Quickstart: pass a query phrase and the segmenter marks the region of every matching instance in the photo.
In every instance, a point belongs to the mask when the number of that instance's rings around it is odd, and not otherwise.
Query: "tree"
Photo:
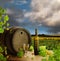
[[[5,28],[6,28],[6,30],[9,25],[8,21],[9,19],[8,15],[6,13],[6,9],[4,9],[0,7],[0,33],[3,33]]]

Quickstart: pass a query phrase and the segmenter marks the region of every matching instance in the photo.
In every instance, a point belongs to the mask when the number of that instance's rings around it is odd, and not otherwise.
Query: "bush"
[[[35,50],[33,49],[35,48],[31,45],[29,49],[31,51]]]
[[[6,57],[4,57],[4,56],[1,52],[0,55],[0,61],[7,61]]]
[[[53,52],[54,50],[54,55],[48,57],[48,61],[60,61],[60,49],[54,49]],[[46,57],[45,59],[42,60],[45,61],[46,61]]]
[[[56,61],[60,61],[60,49],[55,49],[54,52],[54,57]]]
[[[0,8],[0,33],[3,33],[4,31],[4,27],[6,29],[9,25],[8,21],[9,19],[8,15],[6,13],[6,9],[5,9],[1,7]]]
[[[56,61],[54,57],[55,56],[49,56],[48,61]]]
[[[39,46],[39,55],[40,55],[44,57],[47,55],[46,52],[46,46]]]
[[[20,50],[17,54],[17,56],[21,58],[22,56],[23,58],[24,53],[22,49],[20,47]]]

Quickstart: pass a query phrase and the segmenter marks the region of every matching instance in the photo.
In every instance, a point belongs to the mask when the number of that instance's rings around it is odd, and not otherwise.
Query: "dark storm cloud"
[[[2,4],[13,1],[14,0],[0,0],[1,5]]]
[[[8,14],[10,19],[9,22],[11,26],[19,26],[20,22],[22,22],[24,17],[23,12],[21,9],[17,9],[13,7],[14,8],[8,8],[7,10],[7,14]]]
[[[0,6],[3,7],[4,7],[5,4],[10,2],[14,0],[0,0]]]
[[[24,17],[23,12],[22,10],[18,8],[16,10],[16,7],[11,7],[13,8],[7,8],[7,14],[11,16],[16,20],[18,21],[18,19],[20,19]]]
[[[19,26],[19,23],[16,21],[15,21],[14,17],[13,17],[9,15],[9,19],[10,17],[9,21],[10,27],[13,26]]]
[[[47,32],[55,34],[60,34],[60,26],[56,26],[54,27],[49,27],[49,30]]]

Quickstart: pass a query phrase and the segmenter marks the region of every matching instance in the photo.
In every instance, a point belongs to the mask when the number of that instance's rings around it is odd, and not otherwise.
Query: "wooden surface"
[[[16,55],[17,53],[18,51],[19,53],[19,49],[23,47],[23,44],[27,44],[25,45],[29,44],[30,46],[31,42],[31,37],[29,32],[23,28],[18,27],[20,28],[15,27],[14,29],[13,27],[11,28],[7,31],[6,31],[4,35],[6,36],[2,39],[5,39],[3,40],[4,42],[7,47],[8,52],[9,54]],[[2,42],[2,44],[3,44],[3,43]]]
[[[21,58],[15,57],[11,57],[6,61],[42,61],[42,58],[44,57],[39,56],[35,56],[34,58],[23,57]]]

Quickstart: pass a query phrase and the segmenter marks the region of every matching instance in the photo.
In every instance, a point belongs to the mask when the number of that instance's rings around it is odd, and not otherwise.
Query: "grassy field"
[[[42,46],[42,45],[47,47],[47,49],[52,50],[52,49],[56,48],[56,49],[60,47],[60,37],[39,37],[39,45]],[[32,36],[32,45],[34,45],[34,36]]]

